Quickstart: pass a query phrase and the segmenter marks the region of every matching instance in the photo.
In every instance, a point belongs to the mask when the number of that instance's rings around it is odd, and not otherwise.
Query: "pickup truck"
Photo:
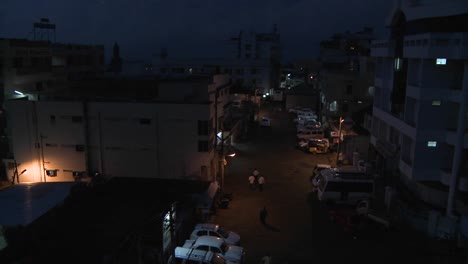
[[[191,248],[203,250],[210,251],[221,256],[229,263],[243,263],[245,252],[243,247],[236,246],[232,245],[227,245],[225,241],[221,238],[212,236],[201,236],[194,240],[186,240],[182,247],[187,248]]]

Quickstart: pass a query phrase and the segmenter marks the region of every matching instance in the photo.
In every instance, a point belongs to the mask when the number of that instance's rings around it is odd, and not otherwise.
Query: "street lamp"
[[[338,166],[340,150],[341,133],[342,128],[342,124],[344,120],[342,117],[340,117],[339,122],[339,126],[338,143],[337,148],[336,165]]]

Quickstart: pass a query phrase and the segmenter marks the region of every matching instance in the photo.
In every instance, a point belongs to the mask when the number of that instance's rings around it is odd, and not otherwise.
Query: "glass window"
[[[206,245],[199,245],[196,249],[208,251],[210,250],[210,247]]]
[[[221,237],[217,232],[211,231],[210,232],[209,236],[210,234],[210,236]]]
[[[197,236],[204,236],[208,235],[208,231],[204,230],[199,231],[197,232]]]
[[[216,247],[211,247],[211,251],[215,253],[222,254],[223,252],[224,251],[220,251],[222,250]]]

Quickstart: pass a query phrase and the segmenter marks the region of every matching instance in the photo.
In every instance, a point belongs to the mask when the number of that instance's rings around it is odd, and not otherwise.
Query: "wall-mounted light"
[[[85,174],[83,172],[77,171],[73,171],[73,177],[81,177]]]
[[[14,90],[14,94],[15,93],[19,95],[25,95],[21,92],[16,90]]]

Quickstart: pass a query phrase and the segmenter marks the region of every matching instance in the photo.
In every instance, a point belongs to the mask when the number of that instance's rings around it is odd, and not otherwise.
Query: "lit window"
[[[428,141],[427,143],[427,147],[436,147],[437,145],[437,141]]]
[[[436,64],[439,65],[446,65],[446,58],[437,58],[436,60]]]
[[[441,101],[439,100],[433,100],[432,102],[432,106],[440,106],[441,105]]]
[[[395,70],[399,70],[401,69],[401,65],[402,61],[401,58],[395,58],[394,66]]]

